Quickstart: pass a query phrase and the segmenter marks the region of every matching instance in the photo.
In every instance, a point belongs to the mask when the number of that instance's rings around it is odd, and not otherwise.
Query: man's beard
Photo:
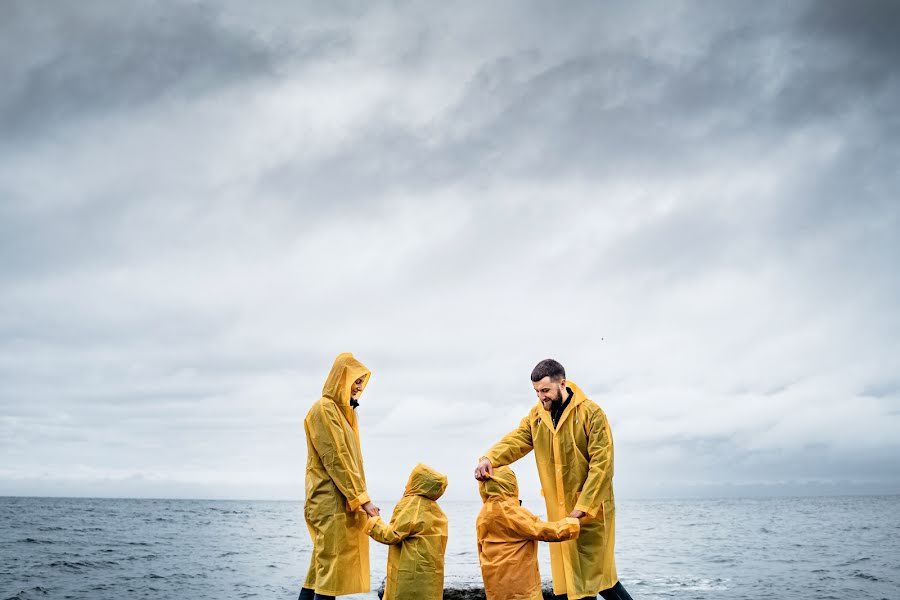
[[[550,399],[550,406],[544,410],[550,410],[554,408],[552,407],[559,406],[562,402],[562,395],[561,390],[557,390],[556,397]]]

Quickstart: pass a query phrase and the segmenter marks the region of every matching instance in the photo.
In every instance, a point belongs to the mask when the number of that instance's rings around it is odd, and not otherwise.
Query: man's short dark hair
[[[531,378],[532,382],[537,382],[541,380],[545,377],[550,377],[551,380],[558,381],[565,378],[566,376],[564,367],[556,360],[547,358],[541,361],[535,366],[531,374]]]

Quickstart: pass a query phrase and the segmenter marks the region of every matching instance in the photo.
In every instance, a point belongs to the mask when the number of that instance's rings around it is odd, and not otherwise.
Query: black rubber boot
[[[605,600],[633,600],[629,593],[625,589],[619,581],[613,587],[600,592],[601,597]]]
[[[307,588],[301,588],[298,600],[314,600],[315,596],[314,590]]]
[[[633,600],[629,593],[625,589],[618,581],[613,587],[600,592],[600,597],[604,600]],[[567,600],[567,595],[558,595],[554,597],[557,600]],[[595,596],[581,598],[578,600],[596,600]]]

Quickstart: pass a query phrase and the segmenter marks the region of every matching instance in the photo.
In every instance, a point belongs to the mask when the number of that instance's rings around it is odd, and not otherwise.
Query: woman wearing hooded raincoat
[[[481,496],[484,504],[477,518],[476,527],[479,559],[487,600],[542,600],[543,596],[537,556],[537,541],[558,542],[573,539],[579,535],[579,519],[568,517],[556,522],[545,522],[520,505],[517,479],[511,468],[503,466],[494,469],[490,478],[479,483]]]
[[[598,405],[586,397],[583,391],[563,374],[563,382],[571,396],[556,425],[539,401],[518,426],[492,447],[483,457],[495,468],[512,463],[534,450],[538,471],[549,521],[555,521],[568,516],[574,511],[583,511],[578,539],[550,545],[551,566],[554,594],[567,594],[569,599],[594,598],[598,593],[620,589],[614,558],[615,530],[615,507],[612,484],[613,474],[613,440],[605,413]]]
[[[323,388],[322,396],[310,409],[304,421],[308,452],[304,514],[313,544],[311,562],[300,596],[302,600],[368,592],[370,588],[369,548],[366,530],[367,515],[378,515],[378,509],[372,503],[366,488],[357,418],[354,408],[370,377],[370,371],[349,353],[343,353],[336,358]]]
[[[448,536],[448,520],[436,501],[445,491],[448,481],[446,476],[423,464],[418,464],[411,473],[403,497],[394,509],[389,525],[378,517],[371,517],[368,522],[367,529],[370,536],[378,542],[390,545],[386,581],[383,600],[441,600],[443,595],[444,557]]]

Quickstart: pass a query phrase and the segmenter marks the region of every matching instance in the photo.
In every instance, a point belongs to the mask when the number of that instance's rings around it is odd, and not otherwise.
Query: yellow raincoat
[[[548,520],[555,521],[566,517],[575,509],[585,512],[578,539],[550,545],[550,551],[554,593],[558,595],[567,594],[569,598],[591,597],[614,586],[618,580],[614,557],[615,525],[615,509],[612,483],[613,473],[613,441],[606,415],[598,405],[587,398],[576,384],[569,379],[565,385],[574,393],[555,429],[550,415],[538,402],[517,427],[491,448],[484,456],[490,460],[494,468],[512,463],[534,450],[539,476],[546,505]]]
[[[370,591],[369,545],[365,530],[367,515],[359,507],[369,501],[363,468],[357,417],[350,403],[352,383],[363,376],[363,389],[370,379],[370,371],[349,353],[343,353],[336,358],[323,388],[322,397],[312,406],[304,421],[308,452],[304,514],[313,543],[311,563],[303,587],[312,589],[319,594],[335,596]]]
[[[436,501],[445,491],[448,481],[447,477],[425,465],[419,463],[411,473],[403,497],[394,509],[390,524],[386,524],[380,517],[370,517],[367,528],[369,535],[378,542],[390,545],[387,569],[387,577],[383,600],[441,600],[443,595],[444,567],[444,557],[448,536],[448,520]]]
[[[488,600],[542,600],[542,589],[537,557],[537,541],[558,542],[578,537],[579,529],[578,519],[568,517],[556,522],[544,522],[519,504],[517,479],[510,468],[503,466],[494,469],[492,478],[480,483],[480,491],[484,504],[477,518],[476,527],[478,551],[485,591]]]

